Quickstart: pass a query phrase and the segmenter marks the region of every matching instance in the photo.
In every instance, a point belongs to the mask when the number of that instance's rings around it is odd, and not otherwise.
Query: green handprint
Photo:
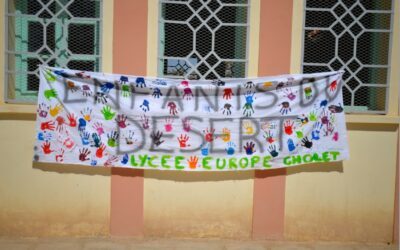
[[[117,112],[112,112],[111,107],[107,105],[106,106],[105,105],[101,111],[102,115],[103,114],[105,120],[112,120],[114,117],[116,113]]]
[[[44,91],[44,95],[48,101],[49,100],[52,98],[57,98],[57,94],[56,90],[52,89],[49,89]]]
[[[315,112],[316,111],[312,111],[309,116],[309,120],[312,121],[317,121],[317,116]]]
[[[296,134],[297,138],[301,139],[302,138],[304,137],[303,132],[304,131],[299,130],[295,132],[297,133]]]
[[[46,70],[45,73],[45,75],[44,75],[47,81],[51,82],[55,82],[57,78],[50,72],[52,71]]]
[[[115,147],[117,145],[117,141],[119,137],[119,133],[116,131],[111,131],[111,133],[107,134],[108,139],[107,144],[111,147]]]
[[[122,86],[122,95],[123,97],[127,97],[131,96],[130,86],[125,84],[123,85]]]

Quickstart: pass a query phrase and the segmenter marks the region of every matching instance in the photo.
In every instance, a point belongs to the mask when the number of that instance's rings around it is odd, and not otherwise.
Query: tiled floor
[[[289,249],[304,250],[312,249],[331,250],[335,249],[346,250],[364,249],[371,250],[378,250],[385,249],[389,250],[399,249],[398,246],[384,244],[360,243],[319,242],[290,242],[268,241],[243,241],[208,239],[154,239],[150,240],[130,239],[89,238],[58,238],[20,239],[14,239],[0,238],[0,250],[21,250],[30,249],[34,250],[38,249],[43,250],[67,250],[71,249],[75,250],[84,249],[102,250],[109,249],[115,250],[146,249],[188,249],[193,250],[208,249],[206,250],[221,249],[229,250],[238,249],[261,249],[280,250]]]

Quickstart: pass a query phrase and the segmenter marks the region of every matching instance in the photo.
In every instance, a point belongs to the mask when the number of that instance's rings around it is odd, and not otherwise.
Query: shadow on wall
[[[290,173],[287,173],[286,168],[269,170],[258,170],[256,177],[254,174],[254,170],[243,171],[209,172],[160,171],[158,170],[146,170],[145,177],[148,178],[181,182],[210,182],[232,180],[244,180],[256,178],[265,178],[283,175],[290,175],[303,173],[320,172],[343,172],[343,162],[329,162],[331,163],[317,164],[309,164],[292,167]],[[103,167],[95,167],[65,164],[67,165],[33,162],[32,167],[43,171],[56,172],[62,174],[69,174],[67,173],[90,175],[97,175],[110,176],[112,171],[112,175],[129,176],[135,177],[142,176],[143,170],[139,169],[119,168],[112,168],[114,169]]]
[[[243,180],[257,178],[265,178],[277,176],[299,174],[303,173],[324,172],[343,172],[343,162],[332,162],[328,163],[315,163],[291,167],[290,171],[286,171],[286,168],[270,170],[259,170],[255,176],[254,170],[225,172],[194,172],[172,171],[146,170],[144,176],[148,178],[181,182],[204,182],[209,181],[213,182],[217,181],[236,180]],[[94,167],[79,165],[67,165],[45,163],[33,162],[33,168],[42,170],[43,171],[56,172],[62,174],[69,174],[67,173],[90,175],[98,175],[109,176],[113,175],[138,177],[139,176],[143,176],[143,170],[138,169],[120,168],[113,168],[113,169],[102,167]],[[397,124],[364,124],[352,123],[347,125],[347,130],[360,131],[397,131]]]

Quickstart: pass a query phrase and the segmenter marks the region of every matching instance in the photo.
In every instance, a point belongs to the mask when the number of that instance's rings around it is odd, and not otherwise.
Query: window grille
[[[343,88],[344,105],[347,112],[364,113],[385,113],[387,109],[388,89],[390,65],[390,54],[393,12],[393,0],[306,0],[303,38],[303,51],[302,70],[306,73],[335,70],[345,70],[343,77],[345,84]]]
[[[5,98],[6,102],[31,103],[36,102],[39,83],[38,65],[42,64],[85,71],[99,71],[101,55],[100,45],[101,35],[101,20],[102,0],[6,0],[6,33],[5,42],[6,46],[5,57]]]
[[[159,36],[158,73],[161,76],[177,78],[200,79],[235,78],[247,76],[247,47],[249,20],[248,22],[249,8],[248,0],[160,0]]]

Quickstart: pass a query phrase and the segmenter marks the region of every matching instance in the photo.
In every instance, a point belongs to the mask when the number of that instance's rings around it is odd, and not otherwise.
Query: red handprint
[[[61,149],[60,152],[60,154],[58,154],[55,156],[56,162],[63,162],[64,153],[64,149]]]
[[[205,133],[205,140],[208,142],[212,142],[214,139],[214,135],[215,129],[213,129],[209,130],[209,128],[205,128],[207,129],[202,131]]]
[[[55,150],[51,150],[51,143],[49,142],[44,142],[41,147],[44,153],[45,154],[49,154],[53,152]]]
[[[71,149],[75,146],[75,142],[71,139],[73,138],[68,138],[64,140],[63,144],[67,149]]]
[[[47,130],[45,129],[53,131],[55,127],[54,126],[54,122],[52,121],[48,121],[46,122],[42,122],[41,125],[41,130]]]
[[[184,134],[186,135],[181,134],[180,137],[177,137],[178,140],[181,148],[186,148],[187,146],[191,146],[187,144],[186,144],[189,139],[188,135]]]
[[[225,90],[224,88],[223,94],[223,98],[227,100],[231,99],[231,98],[233,94],[233,92],[231,88],[226,88]]]
[[[333,82],[329,84],[329,89],[332,93],[333,92],[337,89],[337,81],[336,80],[334,81]]]
[[[198,159],[200,159],[196,156],[192,156],[187,160],[189,167],[189,168],[194,169],[197,167]]]
[[[294,123],[292,120],[292,122],[289,120],[287,120],[284,124],[284,130],[287,135],[291,135],[293,132],[294,127]]]
[[[76,118],[73,113],[69,113],[68,115],[67,113],[67,118],[69,121],[69,126],[72,127],[76,127],[77,123],[76,122]]]
[[[126,123],[127,117],[126,115],[117,115],[117,118],[115,120],[120,128],[126,128],[128,124]]]
[[[96,151],[96,157],[101,158],[103,157],[103,153],[106,147],[102,142],[100,145],[100,146]]]
[[[59,116],[56,118],[57,124],[56,130],[61,133],[61,131],[62,133],[64,129],[65,119],[61,116]]]
[[[191,88],[187,87],[185,89],[184,87],[183,98],[184,100],[186,97],[186,100],[192,100],[190,99],[194,96],[193,95]]]
[[[86,161],[90,159],[87,157],[90,153],[89,149],[87,148],[83,148],[79,150],[79,160],[82,161]]]
[[[172,115],[176,115],[178,112],[176,106],[177,105],[173,102],[169,102],[167,105],[169,108],[169,113]]]

